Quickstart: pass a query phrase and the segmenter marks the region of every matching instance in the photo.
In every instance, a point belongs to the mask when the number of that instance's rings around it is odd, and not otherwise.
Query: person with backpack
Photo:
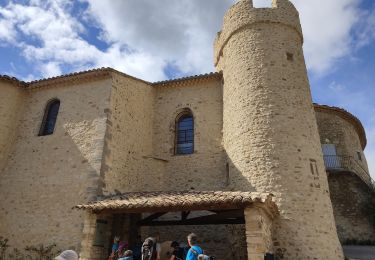
[[[142,247],[142,239],[140,235],[138,235],[135,242],[131,248],[131,249],[133,252],[133,256],[134,260],[141,260],[142,251],[141,253]]]
[[[154,238],[150,237],[148,239],[147,237],[142,245],[142,260],[157,260],[157,259],[156,240]]]
[[[202,249],[197,243],[198,238],[197,238],[196,234],[192,233],[187,236],[188,244],[190,247],[186,257],[186,260],[198,260],[198,256],[204,253]]]
[[[172,247],[173,251],[171,255],[170,260],[184,260],[184,249],[180,247],[179,243],[177,241],[173,241],[171,244],[171,249]]]
[[[204,254],[204,253],[201,247],[200,248],[197,244],[198,239],[196,234],[192,233],[190,234],[189,234],[187,238],[190,248],[187,254],[186,259],[187,260],[208,260],[212,259],[212,258]]]

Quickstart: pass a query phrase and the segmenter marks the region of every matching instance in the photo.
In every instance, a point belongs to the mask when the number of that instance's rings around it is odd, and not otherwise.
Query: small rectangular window
[[[362,156],[360,151],[357,151],[358,160],[362,161]]]
[[[286,55],[288,61],[293,61],[294,59],[294,55],[291,53],[287,52]]]
[[[107,241],[106,232],[107,234],[108,222],[105,220],[100,220],[99,218],[96,222],[96,224],[95,237],[93,245],[96,246],[104,247],[106,245]]]

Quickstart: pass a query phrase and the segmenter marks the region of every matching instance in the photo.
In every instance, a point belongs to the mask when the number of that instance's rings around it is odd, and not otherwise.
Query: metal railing
[[[371,177],[367,170],[356,160],[351,156],[326,155],[323,156],[326,169],[329,170],[343,171],[344,170],[349,171],[354,173],[363,181],[373,190],[375,191],[375,182]]]

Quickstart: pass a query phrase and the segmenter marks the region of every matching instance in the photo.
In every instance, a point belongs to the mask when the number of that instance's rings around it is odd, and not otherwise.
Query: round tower
[[[223,91],[223,144],[228,156],[230,168],[230,184],[234,190],[254,191],[274,194],[280,211],[280,217],[274,223],[273,242],[276,254],[287,259],[343,259],[342,249],[337,236],[317,125],[314,113],[309,84],[303,53],[303,37],[297,10],[288,0],[273,0],[271,8],[254,8],[251,0],[242,0],[233,6],[224,17],[224,24],[215,41],[215,65],[218,71],[222,71],[224,80]]]

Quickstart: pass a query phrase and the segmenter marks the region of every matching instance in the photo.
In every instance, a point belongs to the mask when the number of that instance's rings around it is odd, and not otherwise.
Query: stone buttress
[[[303,37],[297,10],[288,0],[274,0],[271,8],[253,8],[251,0],[241,0],[225,14],[223,27],[215,42],[215,65],[218,71],[222,71],[224,80],[223,93],[223,144],[228,157],[230,182],[231,188],[237,190],[247,190],[274,194],[280,211],[280,216],[273,224],[273,243],[275,254],[283,259],[343,259],[342,249],[338,239],[333,215],[317,126],[312,103],[308,78],[302,49]]]

